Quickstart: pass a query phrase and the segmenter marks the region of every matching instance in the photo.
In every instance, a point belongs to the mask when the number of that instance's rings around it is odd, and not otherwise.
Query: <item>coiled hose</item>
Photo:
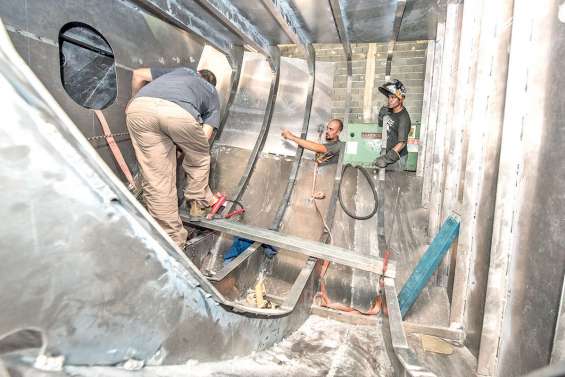
[[[378,206],[378,198],[376,189],[373,181],[368,171],[364,167],[360,166],[354,166],[350,164],[346,164],[343,168],[342,173],[342,178],[339,183],[338,190],[338,196],[340,204],[344,212],[349,216],[354,219],[359,220],[365,220],[369,219],[374,216],[377,212]],[[374,207],[371,212],[367,215],[363,215],[363,216],[355,214],[349,211],[346,207],[343,200],[342,195],[341,187],[345,173],[348,168],[355,168],[360,170],[367,180],[369,184],[373,194],[374,200]]]

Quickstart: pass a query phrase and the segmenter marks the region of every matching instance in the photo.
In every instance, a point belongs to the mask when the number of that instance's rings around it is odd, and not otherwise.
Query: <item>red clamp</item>
[[[239,208],[241,209],[238,209],[228,213],[229,214],[224,215],[224,218],[227,219],[231,218],[231,217],[245,213],[245,209],[243,208]]]
[[[225,203],[226,199],[224,195],[220,193],[217,194],[218,199],[214,205],[212,207],[210,212],[207,216],[207,219],[210,220],[214,217],[216,213],[220,210]]]

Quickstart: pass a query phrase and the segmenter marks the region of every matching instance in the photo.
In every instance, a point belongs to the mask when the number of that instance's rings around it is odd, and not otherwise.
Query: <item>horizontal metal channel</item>
[[[356,254],[346,249],[335,246],[312,241],[289,235],[282,234],[274,231],[230,221],[226,220],[206,220],[191,222],[187,216],[183,214],[181,217],[184,222],[194,225],[244,238],[263,243],[286,250],[326,260],[335,263],[348,266],[357,269],[372,272],[381,275],[383,274],[383,259],[376,257],[370,257]],[[389,261],[384,275],[390,278],[395,278],[396,266],[394,262]]]

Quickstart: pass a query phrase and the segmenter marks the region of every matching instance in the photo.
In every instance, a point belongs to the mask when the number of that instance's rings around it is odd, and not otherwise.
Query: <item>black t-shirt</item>
[[[163,99],[177,104],[190,113],[200,123],[204,123],[216,128],[219,126],[220,118],[220,107],[218,94],[215,87],[202,78],[193,70],[189,68],[151,68],[151,72],[153,81],[141,88],[136,97],[150,97]]]
[[[381,126],[386,127],[387,134],[386,152],[390,151],[394,146],[400,142],[407,143],[409,134],[411,127],[411,120],[407,111],[404,107],[400,112],[396,113],[389,111],[384,113]],[[408,154],[406,145],[400,152],[400,156],[404,156]]]
[[[323,144],[327,149],[327,153],[316,153],[316,161],[321,165],[323,165],[337,162],[339,158],[340,149],[343,142],[338,140],[336,141],[332,141]]]

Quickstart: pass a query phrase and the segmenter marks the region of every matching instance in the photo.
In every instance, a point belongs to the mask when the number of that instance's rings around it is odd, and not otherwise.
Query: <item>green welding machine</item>
[[[374,123],[349,123],[345,135],[341,139],[346,142],[344,158],[343,164],[349,164],[353,166],[360,166],[368,168],[373,168],[375,159],[380,155],[382,140],[382,128]]]

